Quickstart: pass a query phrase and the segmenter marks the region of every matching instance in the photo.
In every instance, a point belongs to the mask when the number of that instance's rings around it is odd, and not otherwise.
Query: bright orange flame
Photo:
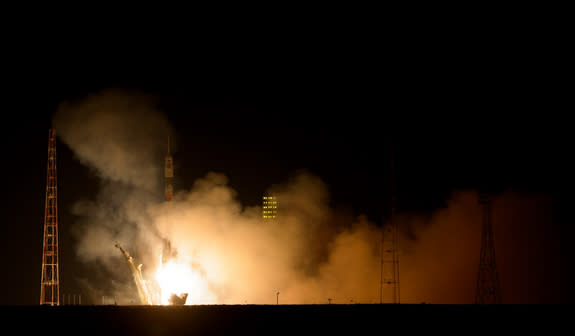
[[[170,296],[173,294],[179,295],[184,293],[188,293],[188,297],[186,301],[186,305],[202,303],[209,293],[206,281],[201,274],[192,268],[189,263],[181,262],[172,259],[166,263],[161,265],[156,272],[156,279],[161,290],[161,304],[168,305]]]

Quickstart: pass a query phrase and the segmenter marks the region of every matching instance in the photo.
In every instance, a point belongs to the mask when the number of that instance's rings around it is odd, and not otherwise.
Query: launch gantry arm
[[[152,304],[151,299],[149,294],[145,283],[141,274],[141,265],[138,267],[136,267],[133,261],[133,257],[130,256],[128,252],[123,249],[119,244],[115,244],[115,247],[119,248],[122,253],[125,257],[129,264],[130,269],[137,287],[138,292],[141,304],[148,305]]]

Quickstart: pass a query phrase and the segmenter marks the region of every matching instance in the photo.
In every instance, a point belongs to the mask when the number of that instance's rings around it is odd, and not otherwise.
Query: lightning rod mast
[[[57,198],[57,183],[56,160],[56,137],[55,128],[50,128],[49,133],[47,176],[47,184],[46,188],[43,241],[42,266],[40,305],[46,305],[57,306],[60,304],[59,297],[59,271],[58,252],[59,248],[58,243],[58,221]]]
[[[390,137],[390,153],[391,157],[390,164],[391,186],[391,204],[390,219],[387,225],[383,225],[382,229],[380,283],[380,303],[400,303],[399,259],[399,235],[398,224],[394,217],[396,208],[396,197],[394,167],[394,157],[392,141]]]
[[[489,195],[484,192],[479,192],[479,203],[482,208],[482,225],[481,246],[479,268],[477,278],[475,304],[496,304],[501,303],[501,298],[499,286],[499,276],[496,265],[493,231],[491,219],[491,204]]]

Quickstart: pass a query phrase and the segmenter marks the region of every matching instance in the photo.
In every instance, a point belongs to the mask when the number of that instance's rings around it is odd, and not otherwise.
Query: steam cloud
[[[94,271],[89,276],[77,279],[92,293],[92,301],[97,303],[102,295],[117,296],[120,304],[137,302],[136,292],[123,258],[113,244],[118,241],[142,264],[144,277],[150,279],[169,243],[177,260],[190,264],[199,276],[189,294],[188,303],[223,304],[253,303],[258,305],[275,303],[277,290],[280,294],[280,303],[327,303],[329,298],[335,303],[379,303],[381,228],[360,215],[345,224],[328,205],[329,197],[328,188],[321,179],[305,171],[296,172],[291,179],[275,185],[269,189],[281,201],[277,223],[262,220],[261,206],[243,206],[238,199],[238,193],[229,186],[226,174],[212,172],[197,180],[189,190],[179,188],[171,202],[164,202],[161,184],[165,140],[172,131],[168,122],[155,107],[153,98],[137,92],[118,90],[108,90],[77,101],[62,104],[54,119],[57,134],[74,152],[80,161],[94,170],[101,180],[100,190],[95,199],[78,201],[71,209],[80,218],[74,225],[77,242],[77,257]],[[397,219],[401,228],[400,265],[402,303],[473,303],[480,246],[481,214],[476,193],[470,190],[453,192],[446,208],[437,210],[429,216],[398,213]],[[496,238],[497,259],[505,302],[538,302],[545,299],[527,294],[544,286],[542,278],[533,276],[544,266],[526,261],[524,257],[543,252],[548,256],[556,253],[553,247],[529,244],[539,235],[554,236],[554,230],[537,225],[551,218],[551,202],[547,196],[535,194],[524,195],[509,191],[494,198],[493,222]],[[558,272],[556,267],[547,265],[545,273]]]

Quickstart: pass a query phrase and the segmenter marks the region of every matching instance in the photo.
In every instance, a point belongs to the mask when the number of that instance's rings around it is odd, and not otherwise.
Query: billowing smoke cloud
[[[166,140],[170,130],[169,124],[155,107],[155,98],[139,92],[122,90],[110,90],[76,101],[62,103],[54,118],[54,124],[61,139],[71,147],[82,162],[95,170],[102,179],[127,184],[141,189],[152,190],[156,187],[162,174],[159,166],[155,163],[166,150]]]
[[[399,225],[405,230],[406,235],[415,239],[402,238],[401,265],[402,302],[411,303],[419,302],[465,304],[474,302],[481,245],[481,231],[482,209],[478,204],[478,194],[474,191],[454,191],[448,201],[446,208],[437,210],[429,216],[412,216],[408,214],[402,214],[398,216]],[[561,303],[560,284],[561,273],[558,228],[553,219],[552,199],[549,195],[540,193],[519,193],[509,190],[491,197],[491,220],[494,232],[494,240],[502,303]]]
[[[167,138],[171,131],[169,123],[156,108],[155,97],[136,91],[111,89],[74,101],[68,101],[61,104],[53,119],[58,137],[71,148],[79,160],[94,171],[100,179],[100,189],[94,199],[79,200],[72,207],[72,212],[81,218],[71,229],[77,238],[77,255],[79,260],[96,266],[97,272],[90,274],[90,278],[80,280],[90,291],[94,303],[103,295],[130,298],[128,302],[134,302],[130,273],[126,274],[127,267],[118,250],[113,246],[116,242],[125,243],[131,252],[150,259],[147,246],[150,241],[165,241],[146,212],[149,205],[162,199],[161,172],[159,163],[165,154]]]
[[[143,266],[144,277],[153,280],[163,254],[169,253],[173,260],[190,266],[191,272],[178,274],[187,282],[188,303],[223,304],[255,303],[260,304],[275,304],[278,290],[280,303],[352,303],[378,303],[380,295],[381,230],[364,216],[355,217],[345,224],[329,206],[329,189],[321,179],[305,171],[295,172],[291,179],[272,186],[267,190],[279,199],[278,220],[264,221],[261,206],[243,206],[238,198],[238,192],[232,189],[225,174],[214,171],[199,179],[188,189],[179,188],[171,202],[163,201],[160,185],[163,152],[170,125],[154,107],[153,99],[136,93],[112,90],[88,97],[80,101],[63,104],[54,119],[57,132],[82,162],[95,170],[101,179],[101,189],[95,199],[79,200],[72,209],[81,219],[73,226],[78,239],[78,258],[96,270],[81,280],[96,302],[101,295],[117,296],[120,303],[137,303],[137,295],[125,261],[113,243],[120,242]],[[473,303],[480,246],[481,212],[475,191],[458,191],[453,193],[446,207],[426,216],[399,213],[396,218],[401,228],[400,261],[401,301],[405,303]],[[544,283],[538,273],[557,274],[558,266],[531,262],[557,253],[550,244],[542,245],[537,236],[546,235],[548,242],[556,238],[553,229],[542,225],[551,221],[551,202],[546,195],[523,195],[507,191],[493,199],[493,222],[496,239],[497,258],[505,302],[542,302],[560,294],[544,292]],[[528,293],[536,290],[546,297]]]

